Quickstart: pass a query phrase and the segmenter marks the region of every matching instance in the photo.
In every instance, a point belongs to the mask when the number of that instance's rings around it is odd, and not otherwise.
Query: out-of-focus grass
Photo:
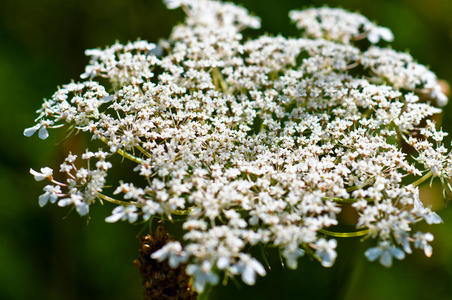
[[[107,224],[102,221],[111,209],[98,206],[92,210],[93,217],[89,224],[75,214],[54,206],[38,208],[37,199],[42,186],[34,182],[28,171],[29,167],[38,168],[48,164],[56,164],[70,147],[81,148],[74,141],[57,146],[58,140],[64,135],[63,131],[52,131],[50,140],[43,142],[34,137],[29,140],[22,136],[23,128],[30,126],[42,99],[51,96],[57,86],[77,79],[87,61],[83,53],[84,49],[142,38],[153,41],[168,35],[172,26],[182,19],[181,11],[167,11],[159,0],[63,0],[0,0],[0,192],[0,299],[140,299],[140,278],[132,263],[138,243],[135,237],[141,227],[127,224]],[[428,228],[435,236],[433,257],[427,260],[419,251],[388,270],[375,263],[369,263],[364,259],[363,250],[370,243],[360,244],[358,240],[348,240],[340,243],[338,262],[332,269],[324,269],[317,263],[306,258],[302,259],[298,271],[281,270],[277,257],[270,256],[273,270],[254,287],[236,288],[233,283],[214,291],[214,299],[334,299],[450,299],[452,294],[452,210],[449,206],[439,212],[446,223]],[[278,1],[244,0],[240,2],[263,19],[263,31],[296,35],[296,30],[288,21],[287,14],[290,9],[320,5],[338,6],[360,11],[371,19],[391,28],[395,34],[394,48],[401,50],[409,49],[415,58],[431,67],[441,77],[452,83],[452,0],[375,0],[369,1],[347,0]],[[437,190],[424,192],[424,199],[435,207],[441,207]],[[443,127],[452,133],[451,104],[444,110]]]

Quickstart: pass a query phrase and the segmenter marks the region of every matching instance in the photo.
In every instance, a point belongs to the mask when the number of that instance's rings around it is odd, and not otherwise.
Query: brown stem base
[[[196,300],[197,294],[192,287],[189,276],[185,272],[186,265],[181,265],[177,268],[171,268],[166,261],[160,263],[156,260],[151,258],[150,255],[165,245],[170,239],[169,235],[161,225],[152,235],[146,235],[141,238],[140,257],[133,262],[139,269],[143,279],[144,297],[145,300],[155,299],[156,300]]]

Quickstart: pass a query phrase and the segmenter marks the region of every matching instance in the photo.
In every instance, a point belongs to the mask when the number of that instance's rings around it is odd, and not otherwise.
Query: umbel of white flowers
[[[180,241],[172,241],[151,256],[159,261],[168,259],[171,267],[188,262],[187,272],[193,276],[195,289],[202,291],[207,284],[216,284],[221,276],[240,276],[246,284],[255,284],[256,275],[265,276],[266,269],[249,250],[258,245],[277,248],[290,268],[296,268],[300,257],[307,253],[314,256],[325,267],[331,267],[337,257],[335,236],[365,236],[375,240],[376,245],[364,253],[370,261],[378,260],[386,267],[391,266],[393,258],[402,259],[415,248],[422,249],[428,257],[432,254],[432,234],[416,232],[413,227],[416,222],[441,223],[441,218],[420,202],[418,186],[430,177],[440,181],[448,188],[452,173],[452,157],[442,142],[446,133],[438,129],[432,118],[447,101],[434,74],[407,54],[375,45],[380,42],[389,42],[394,38],[389,29],[377,26],[361,15],[334,8],[310,9],[290,12],[290,17],[301,31],[300,37],[291,37],[263,35],[255,39],[245,38],[240,31],[246,28],[259,28],[260,20],[234,4],[215,1],[167,0],[168,8],[182,7],[188,15],[184,23],[175,26],[169,38],[157,44],[139,41],[86,51],[90,60],[81,82],[64,85],[39,108],[36,124],[23,133],[30,137],[36,130],[42,140],[48,137],[47,129],[63,126],[83,132],[92,138],[91,146],[81,155],[69,154],[59,167],[58,174],[48,167],[30,173],[37,179],[49,181],[38,201],[42,207],[48,202],[64,206],[74,206],[80,215],[87,215],[93,203],[108,201],[116,206],[106,222],[149,220],[153,217],[169,219],[176,215],[185,217],[182,227],[185,233]],[[357,213],[356,232],[338,233],[328,228],[337,225],[342,203],[350,203]],[[121,155],[135,165],[133,170],[123,170],[124,181],[106,183],[113,155]],[[135,171],[145,184],[126,182]],[[106,146],[98,151],[89,150],[101,142]]]

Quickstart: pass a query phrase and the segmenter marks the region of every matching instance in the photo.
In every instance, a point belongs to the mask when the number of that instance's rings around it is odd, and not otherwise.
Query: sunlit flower
[[[447,190],[452,179],[452,155],[444,144],[447,133],[439,129],[433,116],[441,113],[447,99],[435,74],[407,53],[397,51],[380,41],[390,42],[394,38],[391,31],[370,21],[362,15],[340,9],[324,7],[290,12],[290,18],[300,30],[299,36],[291,37],[264,35],[251,39],[243,29],[259,28],[261,20],[235,4],[209,0],[166,0],[170,9],[181,7],[187,15],[184,22],[174,27],[168,39],[157,44],[141,40],[85,51],[90,60],[80,81],[63,85],[39,108],[36,124],[23,132],[28,137],[37,132],[42,140],[48,136],[47,130],[63,126],[83,133],[92,139],[80,156],[70,153],[59,166],[57,175],[48,167],[30,171],[37,181],[50,180],[39,199],[40,206],[51,203],[74,208],[82,216],[88,215],[91,204],[109,202],[113,205],[112,212],[104,221],[152,222],[153,218],[182,221],[180,241],[171,241],[152,255],[159,261],[168,260],[171,267],[187,262],[186,272],[194,277],[194,287],[199,291],[218,283],[220,273],[239,276],[244,283],[251,285],[267,273],[253,249],[260,246],[277,248],[289,268],[297,268],[301,255],[312,255],[325,267],[331,267],[337,258],[337,241],[328,236],[364,236],[379,243],[365,252],[366,257],[387,267],[392,265],[393,258],[402,259],[417,247],[429,257],[432,253],[430,233],[415,233],[416,223],[439,224],[441,217],[421,202],[418,186],[430,179],[440,181]],[[336,232],[343,203],[350,203],[357,214],[356,232]],[[108,174],[114,166],[118,171],[113,178]]]

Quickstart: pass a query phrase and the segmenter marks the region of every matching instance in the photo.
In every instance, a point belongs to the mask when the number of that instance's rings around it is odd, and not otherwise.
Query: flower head
[[[38,109],[37,124],[24,130],[24,135],[30,136],[37,132],[41,138],[46,138],[48,129],[66,125],[83,133],[93,140],[82,155],[70,154],[61,164],[57,175],[49,168],[29,172],[38,180],[50,180],[39,200],[41,207],[49,203],[74,207],[80,215],[87,215],[94,204],[108,202],[112,205],[112,214],[105,219],[109,223],[120,221],[182,220],[183,237],[178,241],[171,241],[151,255],[159,261],[168,260],[170,266],[187,263],[187,273],[194,277],[194,286],[199,291],[219,281],[219,273],[240,276],[246,284],[253,284],[267,272],[251,249],[258,246],[277,247],[290,268],[297,268],[301,255],[313,255],[325,267],[331,267],[337,258],[337,241],[327,236],[364,236],[378,240],[378,245],[364,252],[370,261],[379,260],[383,266],[391,266],[393,258],[402,259],[416,247],[430,257],[433,235],[414,231],[416,223],[438,224],[442,219],[420,200],[418,186],[430,178],[445,183],[452,181],[452,155],[443,143],[446,133],[438,129],[434,115],[441,113],[447,99],[435,74],[408,54],[385,46],[381,41],[391,42],[394,36],[389,29],[377,25],[361,15],[334,8],[314,8],[291,12],[290,17],[301,31],[298,37],[262,35],[256,38],[248,38],[245,28],[259,28],[261,20],[235,4],[206,0],[166,0],[168,8],[182,7],[187,14],[185,21],[174,27],[168,39],[157,44],[141,40],[85,51],[90,60],[80,80],[62,86]],[[351,203],[358,216],[355,232],[338,233],[336,231],[343,203]],[[114,182],[107,174],[115,167],[122,168],[121,178]],[[360,43],[365,38],[371,43]]]

